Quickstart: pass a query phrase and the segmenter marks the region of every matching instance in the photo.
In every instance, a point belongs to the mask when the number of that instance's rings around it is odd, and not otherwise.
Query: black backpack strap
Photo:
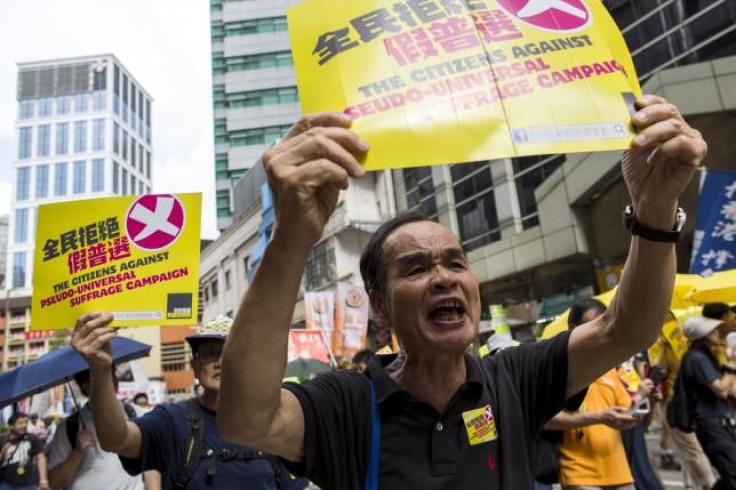
[[[80,415],[79,410],[75,410],[72,414],[67,417],[66,422],[66,427],[67,437],[73,451],[76,447],[77,441],[80,421],[79,420]]]
[[[184,412],[188,425],[188,435],[185,447],[184,459],[180,471],[174,479],[174,488],[182,490],[186,489],[191,479],[199,464],[203,453],[202,446],[204,438],[204,423],[201,407],[196,397],[179,402],[178,404]]]

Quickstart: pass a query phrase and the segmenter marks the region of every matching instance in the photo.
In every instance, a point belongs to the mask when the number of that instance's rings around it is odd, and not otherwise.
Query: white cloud
[[[209,2],[204,0],[76,0],[72,2],[53,0],[24,0],[6,5],[0,20],[0,81],[0,210],[9,207],[10,166],[16,105],[15,97],[17,72],[16,63],[96,54],[113,53],[153,98],[153,167],[154,187],[156,191],[195,191],[204,193],[202,235],[211,239],[217,235],[214,198],[214,157],[212,125],[209,14]]]

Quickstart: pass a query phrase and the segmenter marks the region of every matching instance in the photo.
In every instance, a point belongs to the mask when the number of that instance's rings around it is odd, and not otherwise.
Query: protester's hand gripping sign
[[[640,89],[631,58],[620,32],[600,0],[305,0],[288,10],[290,36],[303,112],[341,111],[354,118],[353,128],[373,146],[364,163],[368,170],[473,161],[514,156],[627,149],[632,137],[629,108]]]
[[[92,311],[104,311],[114,313],[113,326],[168,325],[195,324],[197,317],[201,194],[176,194],[120,197],[75,201],[44,205],[39,208],[34,264],[32,318],[32,329],[72,328],[80,315]]]

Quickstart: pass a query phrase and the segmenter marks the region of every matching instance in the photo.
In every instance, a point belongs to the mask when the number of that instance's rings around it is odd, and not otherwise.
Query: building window
[[[306,284],[307,290],[315,290],[332,281],[336,280],[337,276],[335,268],[336,268],[335,250],[331,240],[326,240],[314,247],[311,252],[307,262],[305,270],[306,276]]]
[[[243,261],[243,265],[244,271],[243,277],[247,280],[248,272],[250,265],[250,257],[246,256],[248,257],[244,257]]]
[[[67,163],[55,163],[54,192],[55,196],[65,196],[67,193],[68,171],[68,167]]]
[[[231,216],[232,214],[230,206],[230,192],[226,189],[216,191],[216,193],[217,218],[226,218]]]
[[[19,129],[19,138],[18,159],[27,159],[31,157],[32,133],[32,127],[24,127]]]
[[[86,161],[75,161],[73,168],[73,194],[81,194],[86,192]]]
[[[113,150],[116,154],[120,155],[120,135],[119,137],[120,129],[118,123],[114,123],[113,134]]]
[[[120,186],[119,185],[119,165],[117,162],[113,162],[112,176],[113,182],[113,192],[114,194],[118,194]]]
[[[213,300],[217,298],[218,296],[218,282],[215,278],[211,283],[210,285],[211,295]]]
[[[42,98],[38,100],[39,104],[39,117],[47,117],[52,115],[53,111],[53,98]]]
[[[139,195],[143,195],[144,193],[144,185],[142,180],[139,180],[138,184],[139,186]]]
[[[437,214],[437,210],[435,192],[432,176],[432,171],[431,167],[416,167],[418,168],[406,169],[403,172],[405,187],[407,195],[407,206],[409,210],[420,212],[425,216],[429,218],[434,218]]]
[[[76,121],[74,124],[75,129],[74,152],[77,153],[83,153],[87,151],[87,121]]]
[[[206,285],[203,289],[203,294],[204,302],[206,305],[209,301],[209,287],[207,286]]]
[[[151,102],[148,98],[145,100],[146,114],[145,112],[146,123],[146,141],[150,146],[151,142]]]
[[[115,114],[120,115],[120,69],[118,65],[114,65],[113,85],[114,89],[114,110]]]
[[[222,75],[226,74],[225,59],[223,51],[215,51],[212,55],[212,72],[213,76]]]
[[[136,106],[137,94],[136,87],[131,81],[131,91],[130,104],[131,114],[130,121],[131,127],[134,131],[136,128],[137,119],[136,114]]]
[[[453,187],[460,238],[465,249],[469,251],[501,239],[501,237],[493,189],[490,162],[482,162],[453,165],[450,170],[453,182]]]
[[[45,165],[38,165],[36,168],[36,174],[35,197],[39,199],[48,197],[49,189],[49,165],[43,164]]]
[[[143,144],[142,143],[138,145],[139,153],[140,170],[142,174],[146,174],[148,179],[150,179],[150,173],[146,172],[145,167],[146,167],[145,162],[145,153]]]
[[[129,112],[128,105],[128,89],[129,91],[128,82],[128,76],[125,74],[123,74],[122,79],[122,116],[124,121],[128,123],[128,115],[129,117],[128,110]]]
[[[75,113],[79,114],[88,112],[89,108],[89,98],[88,93],[80,93],[75,96]]]
[[[234,93],[227,96],[227,102],[228,108],[235,108],[252,107],[268,105],[292,103],[298,102],[298,98],[297,87],[284,87],[275,89],[259,90]]]
[[[264,18],[228,23],[224,24],[224,32],[225,36],[235,36],[271,32],[287,31],[287,20],[285,16],[278,17]]]
[[[127,162],[128,160],[128,145],[129,147],[128,139],[128,135],[127,131],[123,130],[122,131],[122,156],[123,160]]]
[[[35,109],[35,100],[31,99],[21,100],[20,104],[19,119],[23,120],[27,119],[31,119],[34,117]]]
[[[283,125],[279,126],[274,126],[270,127],[241,130],[231,132],[229,136],[231,146],[242,146],[274,143],[285,135],[291,127],[290,125]]]
[[[280,51],[278,52],[265,53],[253,55],[229,57],[225,59],[225,72],[233,72],[253,70],[268,68],[274,68],[283,66],[288,67],[293,67],[293,57],[291,51]]]
[[[98,112],[106,110],[106,90],[97,90],[93,92],[93,111]]]
[[[72,97],[70,96],[58,96],[56,102],[56,106],[57,104],[56,111],[57,115],[65,115],[70,113],[71,109],[71,105]]]
[[[16,201],[23,201],[28,200],[29,196],[30,186],[30,167],[22,167],[17,169],[16,184]]]
[[[96,159],[92,161],[92,192],[104,192],[105,159]]]
[[[68,153],[69,143],[69,123],[60,123],[56,125],[56,155],[64,155]]]
[[[517,158],[513,160],[514,175],[522,220],[522,224],[525,230],[539,224],[535,194],[535,189],[566,161],[564,155],[554,155],[552,156],[534,156]]]
[[[24,288],[26,285],[26,252],[13,252],[13,275],[12,288]]]
[[[226,290],[230,290],[232,286],[231,281],[231,274],[230,270],[226,270],[224,274],[225,284],[225,286]]]
[[[133,173],[131,171],[130,178],[130,188],[131,194],[136,194],[136,191],[137,181]]]
[[[93,151],[105,151],[105,139],[106,121],[103,119],[97,119],[93,121]]]
[[[213,87],[213,103],[214,109],[224,109],[226,106],[226,100],[225,89],[223,84],[218,84]]]
[[[143,139],[144,135],[144,125],[143,121],[144,115],[144,99],[143,92],[139,89],[139,100],[138,104],[139,110],[138,133]]]
[[[16,209],[15,212],[14,235],[14,244],[23,244],[27,242],[28,238],[28,209]]]
[[[122,195],[128,195],[128,173],[126,169],[122,167],[122,174],[121,178],[122,188]]]
[[[130,151],[131,161],[131,165],[135,170],[137,163],[136,165],[137,155],[137,146],[134,138],[131,134],[131,147]]]
[[[37,141],[37,157],[45,157],[49,156],[50,152],[50,138],[51,126],[47,124],[38,126]]]

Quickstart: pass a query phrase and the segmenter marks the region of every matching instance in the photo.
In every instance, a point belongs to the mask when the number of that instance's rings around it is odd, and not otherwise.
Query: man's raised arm
[[[628,357],[647,348],[655,342],[670,306],[676,271],[675,244],[658,242],[633,235],[627,261],[617,293],[606,313],[597,319],[574,330],[571,334],[569,346],[568,395],[575,394],[605,372]],[[631,150],[623,155],[622,170],[632,201],[634,218],[642,225],[653,230],[672,231],[675,224],[679,197],[704,159],[708,147],[699,132],[688,125],[675,106],[658,96],[645,96],[637,100],[639,111],[631,119],[638,132]]]
[[[303,117],[282,141],[267,151],[263,159],[274,199],[276,211],[276,225],[257,272],[236,315],[232,329],[225,345],[222,367],[222,383],[218,402],[217,421],[222,436],[236,443],[252,446],[294,461],[302,460],[304,425],[301,405],[292,394],[281,388],[287,360],[288,332],[306,261],[313,246],[321,237],[323,230],[336,206],[340,191],[347,188],[349,177],[361,177],[365,172],[354,155],[366,152],[369,146],[349,129],[350,119],[339,113],[321,113]]]

